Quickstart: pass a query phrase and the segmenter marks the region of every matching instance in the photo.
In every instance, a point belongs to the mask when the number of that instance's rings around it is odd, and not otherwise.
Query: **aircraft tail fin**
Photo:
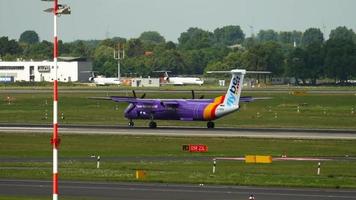
[[[223,104],[224,104],[226,108],[238,108],[239,106],[240,99],[242,87],[243,87],[243,80],[246,73],[246,70],[235,69],[230,72],[232,76],[231,79],[230,84],[225,95],[225,98]]]
[[[243,80],[246,73],[246,70],[242,69],[233,69],[235,70],[227,71],[210,71],[206,73],[229,73],[232,75],[231,79],[230,84],[225,95],[224,101],[223,104],[227,109],[235,109],[239,107],[241,92],[243,84]]]
[[[211,71],[206,73],[230,73],[232,76],[229,87],[228,88],[224,99],[223,106],[224,104],[225,109],[235,109],[239,108],[242,87],[245,74],[249,73],[250,74],[269,74],[272,72],[266,71],[247,71],[243,69],[233,69],[235,70],[227,71]]]

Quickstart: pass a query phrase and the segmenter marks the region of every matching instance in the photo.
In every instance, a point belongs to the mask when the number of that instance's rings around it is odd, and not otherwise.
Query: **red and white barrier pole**
[[[41,1],[54,2],[53,7],[43,11],[48,12],[52,12],[54,16],[54,31],[53,54],[54,71],[53,86],[53,135],[51,139],[51,143],[53,148],[53,200],[58,200],[59,193],[58,190],[58,153],[58,149],[60,144],[60,140],[58,132],[58,74],[58,54],[59,56],[58,49],[57,26],[57,15],[61,15],[65,14],[66,15],[71,13],[70,7],[66,5],[59,5],[57,0],[43,0]]]
[[[54,16],[54,47],[53,51],[54,67],[54,72],[53,93],[53,135],[52,139],[53,153],[53,200],[58,200],[58,149],[60,142],[60,140],[58,134],[58,79],[57,75],[58,67],[58,59],[57,61],[58,55],[58,49],[57,28],[57,18],[58,4],[58,0],[54,0],[54,6],[53,10]]]

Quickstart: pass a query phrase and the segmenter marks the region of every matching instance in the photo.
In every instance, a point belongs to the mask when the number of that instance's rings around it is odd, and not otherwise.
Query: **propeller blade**
[[[135,90],[132,90],[133,96],[135,98],[137,98]]]
[[[191,90],[192,94],[192,99],[195,99],[195,94],[194,90]]]
[[[129,108],[126,112],[126,113],[130,113],[131,111],[135,109],[136,105],[137,104],[131,104],[131,106]]]
[[[199,99],[204,99],[205,96],[203,95],[201,95]]]
[[[144,93],[141,97],[141,99],[144,99],[146,95],[146,93]]]

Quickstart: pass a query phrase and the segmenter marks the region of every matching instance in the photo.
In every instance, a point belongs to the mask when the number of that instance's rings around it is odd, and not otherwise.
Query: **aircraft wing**
[[[103,100],[111,100],[117,102],[122,102],[135,103],[137,99],[133,97],[113,96],[109,96],[111,97],[91,97],[88,99]]]
[[[168,100],[150,99],[143,99],[132,97],[115,96],[111,96],[109,97],[92,97],[89,99],[104,100],[111,100],[117,102],[124,102],[136,104],[138,103],[142,104],[149,105],[161,104],[162,106],[173,107],[177,107],[179,106],[179,102],[174,100]]]

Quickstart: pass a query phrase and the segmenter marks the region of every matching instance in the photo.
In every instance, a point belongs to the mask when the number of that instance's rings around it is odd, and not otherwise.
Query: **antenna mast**
[[[118,72],[117,76],[119,80],[121,79],[120,64],[120,60],[124,59],[125,55],[124,48],[124,44],[122,43],[118,43],[117,48],[117,50],[114,50],[114,59],[118,60]]]

